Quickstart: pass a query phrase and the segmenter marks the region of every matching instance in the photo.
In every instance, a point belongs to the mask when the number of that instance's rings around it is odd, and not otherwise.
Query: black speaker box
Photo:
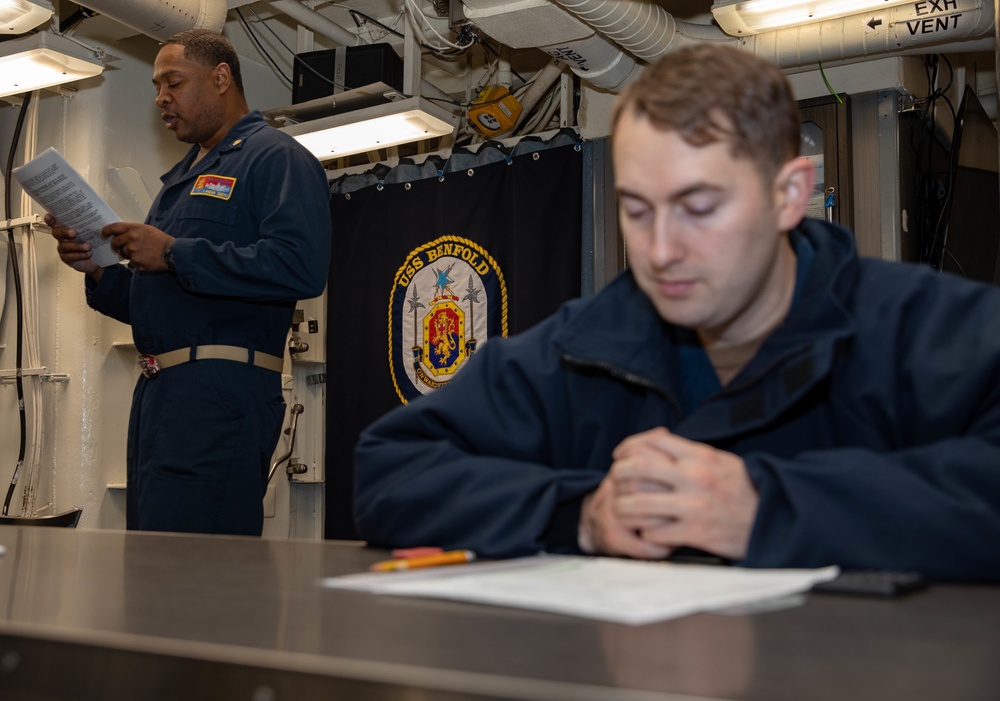
[[[339,47],[335,49],[306,52],[296,55],[293,64],[293,80],[292,103],[300,103],[378,82],[382,82],[401,92],[403,81],[403,62],[388,43],[377,43],[369,45]]]

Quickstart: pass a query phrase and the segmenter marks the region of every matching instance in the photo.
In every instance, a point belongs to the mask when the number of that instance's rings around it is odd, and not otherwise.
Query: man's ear
[[[780,231],[787,231],[796,227],[804,217],[812,194],[815,181],[815,170],[811,161],[802,157],[797,157],[787,162],[781,169],[775,179],[775,203],[778,214],[778,223]]]
[[[224,62],[217,65],[212,71],[212,75],[213,83],[216,89],[220,94],[226,92],[232,83],[232,73],[229,64]]]

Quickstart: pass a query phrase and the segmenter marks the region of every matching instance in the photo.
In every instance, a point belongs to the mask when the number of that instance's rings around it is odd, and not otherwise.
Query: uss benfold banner
[[[386,182],[332,195],[333,253],[328,290],[327,349],[327,538],[355,538],[351,509],[353,448],[362,429],[385,412],[446,386],[492,340],[527,329],[556,310],[562,302],[580,295],[582,208],[582,153],[577,145],[565,145],[404,183]]]

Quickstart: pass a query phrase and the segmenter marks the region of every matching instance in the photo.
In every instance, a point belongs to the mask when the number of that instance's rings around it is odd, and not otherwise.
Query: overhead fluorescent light
[[[452,134],[454,128],[447,111],[418,96],[408,98],[289,125],[279,129],[292,136],[322,161]]]
[[[0,34],[22,34],[40,25],[48,20],[54,12],[53,6],[46,0],[0,0]]]
[[[714,3],[711,10],[716,21],[725,32],[733,36],[745,36],[787,27],[818,22],[834,18],[879,11],[894,6],[911,3],[913,0],[729,0]]]
[[[103,71],[104,65],[97,53],[63,37],[46,32],[41,32],[0,43],[0,97],[31,91],[95,76]]]

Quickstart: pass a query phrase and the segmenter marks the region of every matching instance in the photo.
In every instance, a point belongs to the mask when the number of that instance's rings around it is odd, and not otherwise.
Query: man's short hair
[[[221,34],[210,30],[200,29],[191,29],[175,34],[165,41],[165,45],[174,44],[182,46],[185,51],[185,57],[196,62],[213,68],[221,63],[229,64],[232,73],[233,81],[240,94],[244,94],[239,57],[233,45]]]
[[[783,165],[800,152],[800,116],[787,79],[776,66],[745,51],[717,44],[698,44],[669,53],[643,71],[617,98],[612,117],[612,126],[616,125],[627,110],[648,118],[655,127],[676,132],[691,146],[703,146],[720,141],[729,142],[732,156],[749,159],[767,180],[772,180]]]

